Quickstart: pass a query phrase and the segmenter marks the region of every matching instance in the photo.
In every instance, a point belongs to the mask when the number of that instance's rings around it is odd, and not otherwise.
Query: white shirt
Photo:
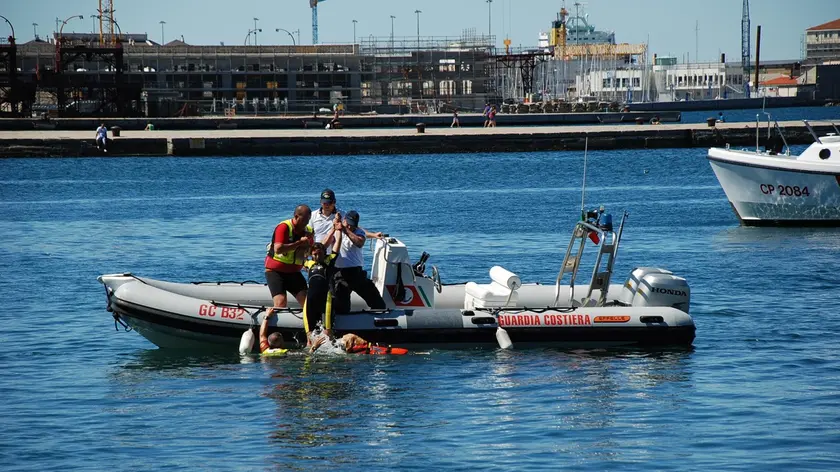
[[[363,250],[364,246],[360,247],[355,246],[348,236],[346,234],[342,236],[340,251],[337,259],[335,265],[336,268],[362,267],[364,262]],[[364,237],[365,235],[364,231],[358,228],[353,232],[357,235]]]
[[[312,227],[314,231],[315,242],[319,242],[323,243],[332,228],[337,212],[345,213],[337,208],[328,217],[323,214],[320,208],[317,211],[313,212],[309,223]],[[331,253],[331,248],[327,248],[327,253]]]

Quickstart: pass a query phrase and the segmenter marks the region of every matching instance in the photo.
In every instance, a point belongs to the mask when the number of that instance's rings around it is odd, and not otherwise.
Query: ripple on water
[[[624,208],[630,212],[615,269],[619,283],[636,265],[664,266],[689,280],[698,335],[692,350],[440,350],[400,357],[292,356],[269,361],[226,354],[162,352],[136,334],[115,331],[96,275],[124,271],[173,280],[262,280],[262,253],[272,227],[301,202],[315,203],[322,187],[334,188],[342,208],[359,210],[365,228],[385,231],[408,242],[414,257],[426,249],[446,282],[488,279],[487,269],[498,263],[530,282],[553,283],[580,207],[581,153],[299,157],[236,159],[3,160],[0,184],[0,299],[4,300],[0,388],[4,436],[0,440],[6,469],[82,469],[334,469],[665,470],[745,468],[835,470],[840,460],[836,453],[840,375],[835,344],[840,332],[840,303],[834,293],[840,271],[836,229],[750,228],[739,227],[701,149],[589,152],[586,206],[604,203],[617,217]],[[265,189],[265,168],[308,177]],[[341,177],[312,171],[313,167],[341,170]]]

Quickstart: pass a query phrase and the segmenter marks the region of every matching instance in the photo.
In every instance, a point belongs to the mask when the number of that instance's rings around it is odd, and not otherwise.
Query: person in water
[[[396,355],[404,355],[408,353],[408,349],[388,346],[382,346],[371,343],[357,335],[351,333],[347,333],[341,337],[330,342],[346,353],[351,354],[364,354],[385,355],[389,354]],[[322,336],[315,342],[310,350],[313,353],[321,346],[327,342],[328,336]]]
[[[284,341],[281,333],[277,332],[271,333],[269,336],[268,331],[269,318],[270,319],[274,311],[269,310],[266,314],[260,326],[259,337],[260,342],[259,345],[260,353],[264,355],[283,350]]]
[[[265,357],[280,356],[285,355],[288,350],[284,348],[284,340],[280,332],[275,332],[268,335],[268,327],[269,321],[272,316],[273,312],[268,311],[261,324],[259,334],[259,344],[260,354]],[[309,350],[310,353],[314,353],[328,338],[323,336],[314,341]]]

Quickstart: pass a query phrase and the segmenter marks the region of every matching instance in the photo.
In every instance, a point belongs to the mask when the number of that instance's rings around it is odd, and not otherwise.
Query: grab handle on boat
[[[661,316],[642,316],[639,318],[641,323],[655,323],[659,324],[664,323],[664,318]]]
[[[399,326],[399,323],[397,319],[389,318],[391,319],[374,319],[374,326],[379,328],[384,327],[395,327]]]

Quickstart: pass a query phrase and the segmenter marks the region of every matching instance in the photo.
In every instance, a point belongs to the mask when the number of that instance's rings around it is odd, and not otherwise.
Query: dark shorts
[[[265,271],[266,279],[272,297],[279,295],[285,295],[287,291],[293,295],[295,295],[307,289],[307,284],[305,279],[301,272],[285,273],[270,271]]]

